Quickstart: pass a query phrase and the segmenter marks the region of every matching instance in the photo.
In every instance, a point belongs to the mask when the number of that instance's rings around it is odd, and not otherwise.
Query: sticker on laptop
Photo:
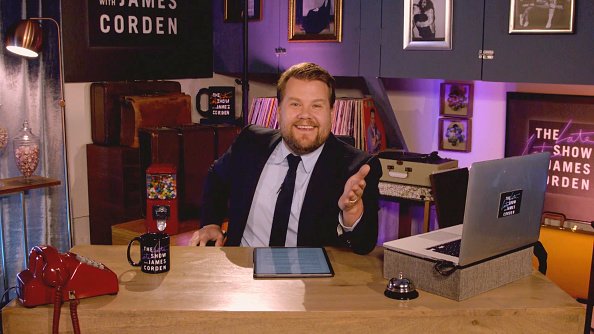
[[[508,192],[502,193],[500,196],[500,203],[499,207],[498,218],[500,218],[515,215],[520,213],[521,202],[522,196],[522,190],[516,190]]]

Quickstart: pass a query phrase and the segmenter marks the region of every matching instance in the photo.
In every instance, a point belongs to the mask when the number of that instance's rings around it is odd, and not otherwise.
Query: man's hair
[[[330,93],[329,100],[331,109],[335,102],[336,97],[335,92],[335,78],[327,71],[315,63],[301,63],[291,66],[290,68],[283,72],[277,83],[277,96],[278,102],[280,105],[285,92],[287,83],[290,78],[309,81],[319,80],[326,84],[330,89]]]

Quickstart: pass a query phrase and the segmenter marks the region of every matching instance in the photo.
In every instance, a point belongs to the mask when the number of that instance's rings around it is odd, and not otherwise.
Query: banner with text
[[[594,159],[594,97],[520,93],[508,93],[506,140],[506,156],[524,155],[539,152],[551,152],[544,211],[563,213],[569,219],[589,221],[594,220],[594,207],[590,204],[594,196],[594,179],[593,175]]]

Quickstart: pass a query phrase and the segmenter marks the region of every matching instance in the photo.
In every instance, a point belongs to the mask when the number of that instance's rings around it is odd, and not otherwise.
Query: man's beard
[[[299,140],[295,136],[293,131],[290,131],[294,128],[291,126],[287,131],[281,131],[282,138],[293,153],[300,155],[310,153],[314,151],[318,148],[325,142],[329,135],[329,133],[325,133],[318,127],[318,131],[313,141],[312,142],[308,141],[304,142]]]

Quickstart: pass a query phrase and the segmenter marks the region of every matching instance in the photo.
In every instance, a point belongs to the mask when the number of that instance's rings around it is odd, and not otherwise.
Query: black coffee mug
[[[204,117],[211,120],[232,121],[235,119],[235,87],[231,86],[211,86],[209,87],[200,89],[196,96],[196,101],[197,111]],[[201,99],[203,95],[207,95],[207,110],[202,109]]]
[[[129,243],[127,250],[127,258],[129,263],[133,266],[140,266],[142,272],[146,273],[155,274],[166,272],[170,270],[170,238],[168,234],[160,232],[156,233],[147,233],[132,239]],[[135,241],[138,241],[140,248],[140,252],[141,258],[139,262],[135,262],[131,259],[130,252],[130,248]]]

